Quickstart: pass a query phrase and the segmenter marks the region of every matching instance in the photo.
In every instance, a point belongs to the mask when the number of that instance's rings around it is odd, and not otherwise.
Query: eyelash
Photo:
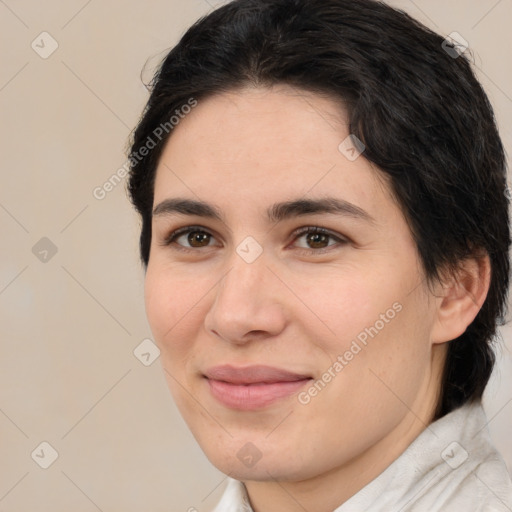
[[[305,226],[300,228],[299,228],[292,233],[293,241],[307,234],[323,234],[328,236],[336,242],[336,244],[328,245],[327,247],[315,249],[296,248],[300,253],[309,255],[314,254],[322,254],[329,251],[333,248],[349,243],[349,240],[325,228],[317,226]],[[189,253],[194,252],[202,248],[196,248],[186,247],[176,243],[175,240],[181,236],[193,232],[201,232],[213,237],[215,236],[207,229],[201,226],[187,226],[176,230],[167,235],[161,244],[162,246],[174,246],[173,248],[177,250]]]

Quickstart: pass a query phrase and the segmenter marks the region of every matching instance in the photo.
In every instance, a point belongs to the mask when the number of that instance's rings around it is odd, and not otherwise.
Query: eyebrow
[[[365,221],[374,224],[376,221],[370,214],[361,208],[347,201],[337,198],[327,197],[319,199],[299,199],[273,204],[267,211],[267,216],[270,222],[277,222],[299,216],[327,213],[346,216]],[[153,210],[153,216],[162,216],[176,214],[205,217],[225,222],[220,209],[213,205],[203,201],[180,198],[168,198],[159,203]]]
[[[361,208],[347,201],[337,198],[328,197],[319,199],[299,199],[275,204],[267,210],[267,215],[270,221],[277,222],[297,216],[325,213],[342,215],[365,221],[371,223],[375,223],[375,219],[367,212]]]

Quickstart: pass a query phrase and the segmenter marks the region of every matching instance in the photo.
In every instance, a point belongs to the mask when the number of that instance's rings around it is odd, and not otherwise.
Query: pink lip
[[[213,367],[207,370],[204,375],[208,382],[211,393],[216,399],[228,408],[243,410],[253,410],[267,406],[280,399],[293,395],[312,378],[308,375],[298,374],[281,369],[259,365],[244,367],[235,367],[227,365]]]

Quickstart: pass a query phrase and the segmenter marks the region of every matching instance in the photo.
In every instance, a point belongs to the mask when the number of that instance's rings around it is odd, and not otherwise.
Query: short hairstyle
[[[505,156],[490,103],[464,55],[458,56],[443,38],[401,11],[374,0],[236,0],[221,7],[196,22],[165,57],[149,86],[151,93],[140,121],[132,135],[128,189],[133,204],[141,216],[140,255],[145,268],[149,261],[155,173],[162,150],[174,127],[168,120],[191,102],[246,87],[286,84],[302,90],[327,95],[346,107],[350,132],[365,144],[364,158],[375,164],[387,179],[412,233],[428,283],[441,279],[446,271],[455,272],[464,259],[488,254],[491,262],[490,288],[484,304],[464,333],[449,343],[435,419],[466,403],[481,399],[495,362],[493,346],[500,320],[504,321],[509,278],[509,255],[510,237]],[[152,149],[141,154],[141,150],[151,139]]]

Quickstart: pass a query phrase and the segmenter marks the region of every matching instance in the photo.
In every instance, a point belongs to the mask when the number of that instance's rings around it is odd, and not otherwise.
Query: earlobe
[[[437,307],[431,339],[433,343],[443,343],[455,339],[465,332],[480,310],[487,296],[490,284],[491,269],[489,256],[486,254],[482,256],[469,258],[460,263],[459,269],[445,282],[439,286],[439,296],[437,300]]]

